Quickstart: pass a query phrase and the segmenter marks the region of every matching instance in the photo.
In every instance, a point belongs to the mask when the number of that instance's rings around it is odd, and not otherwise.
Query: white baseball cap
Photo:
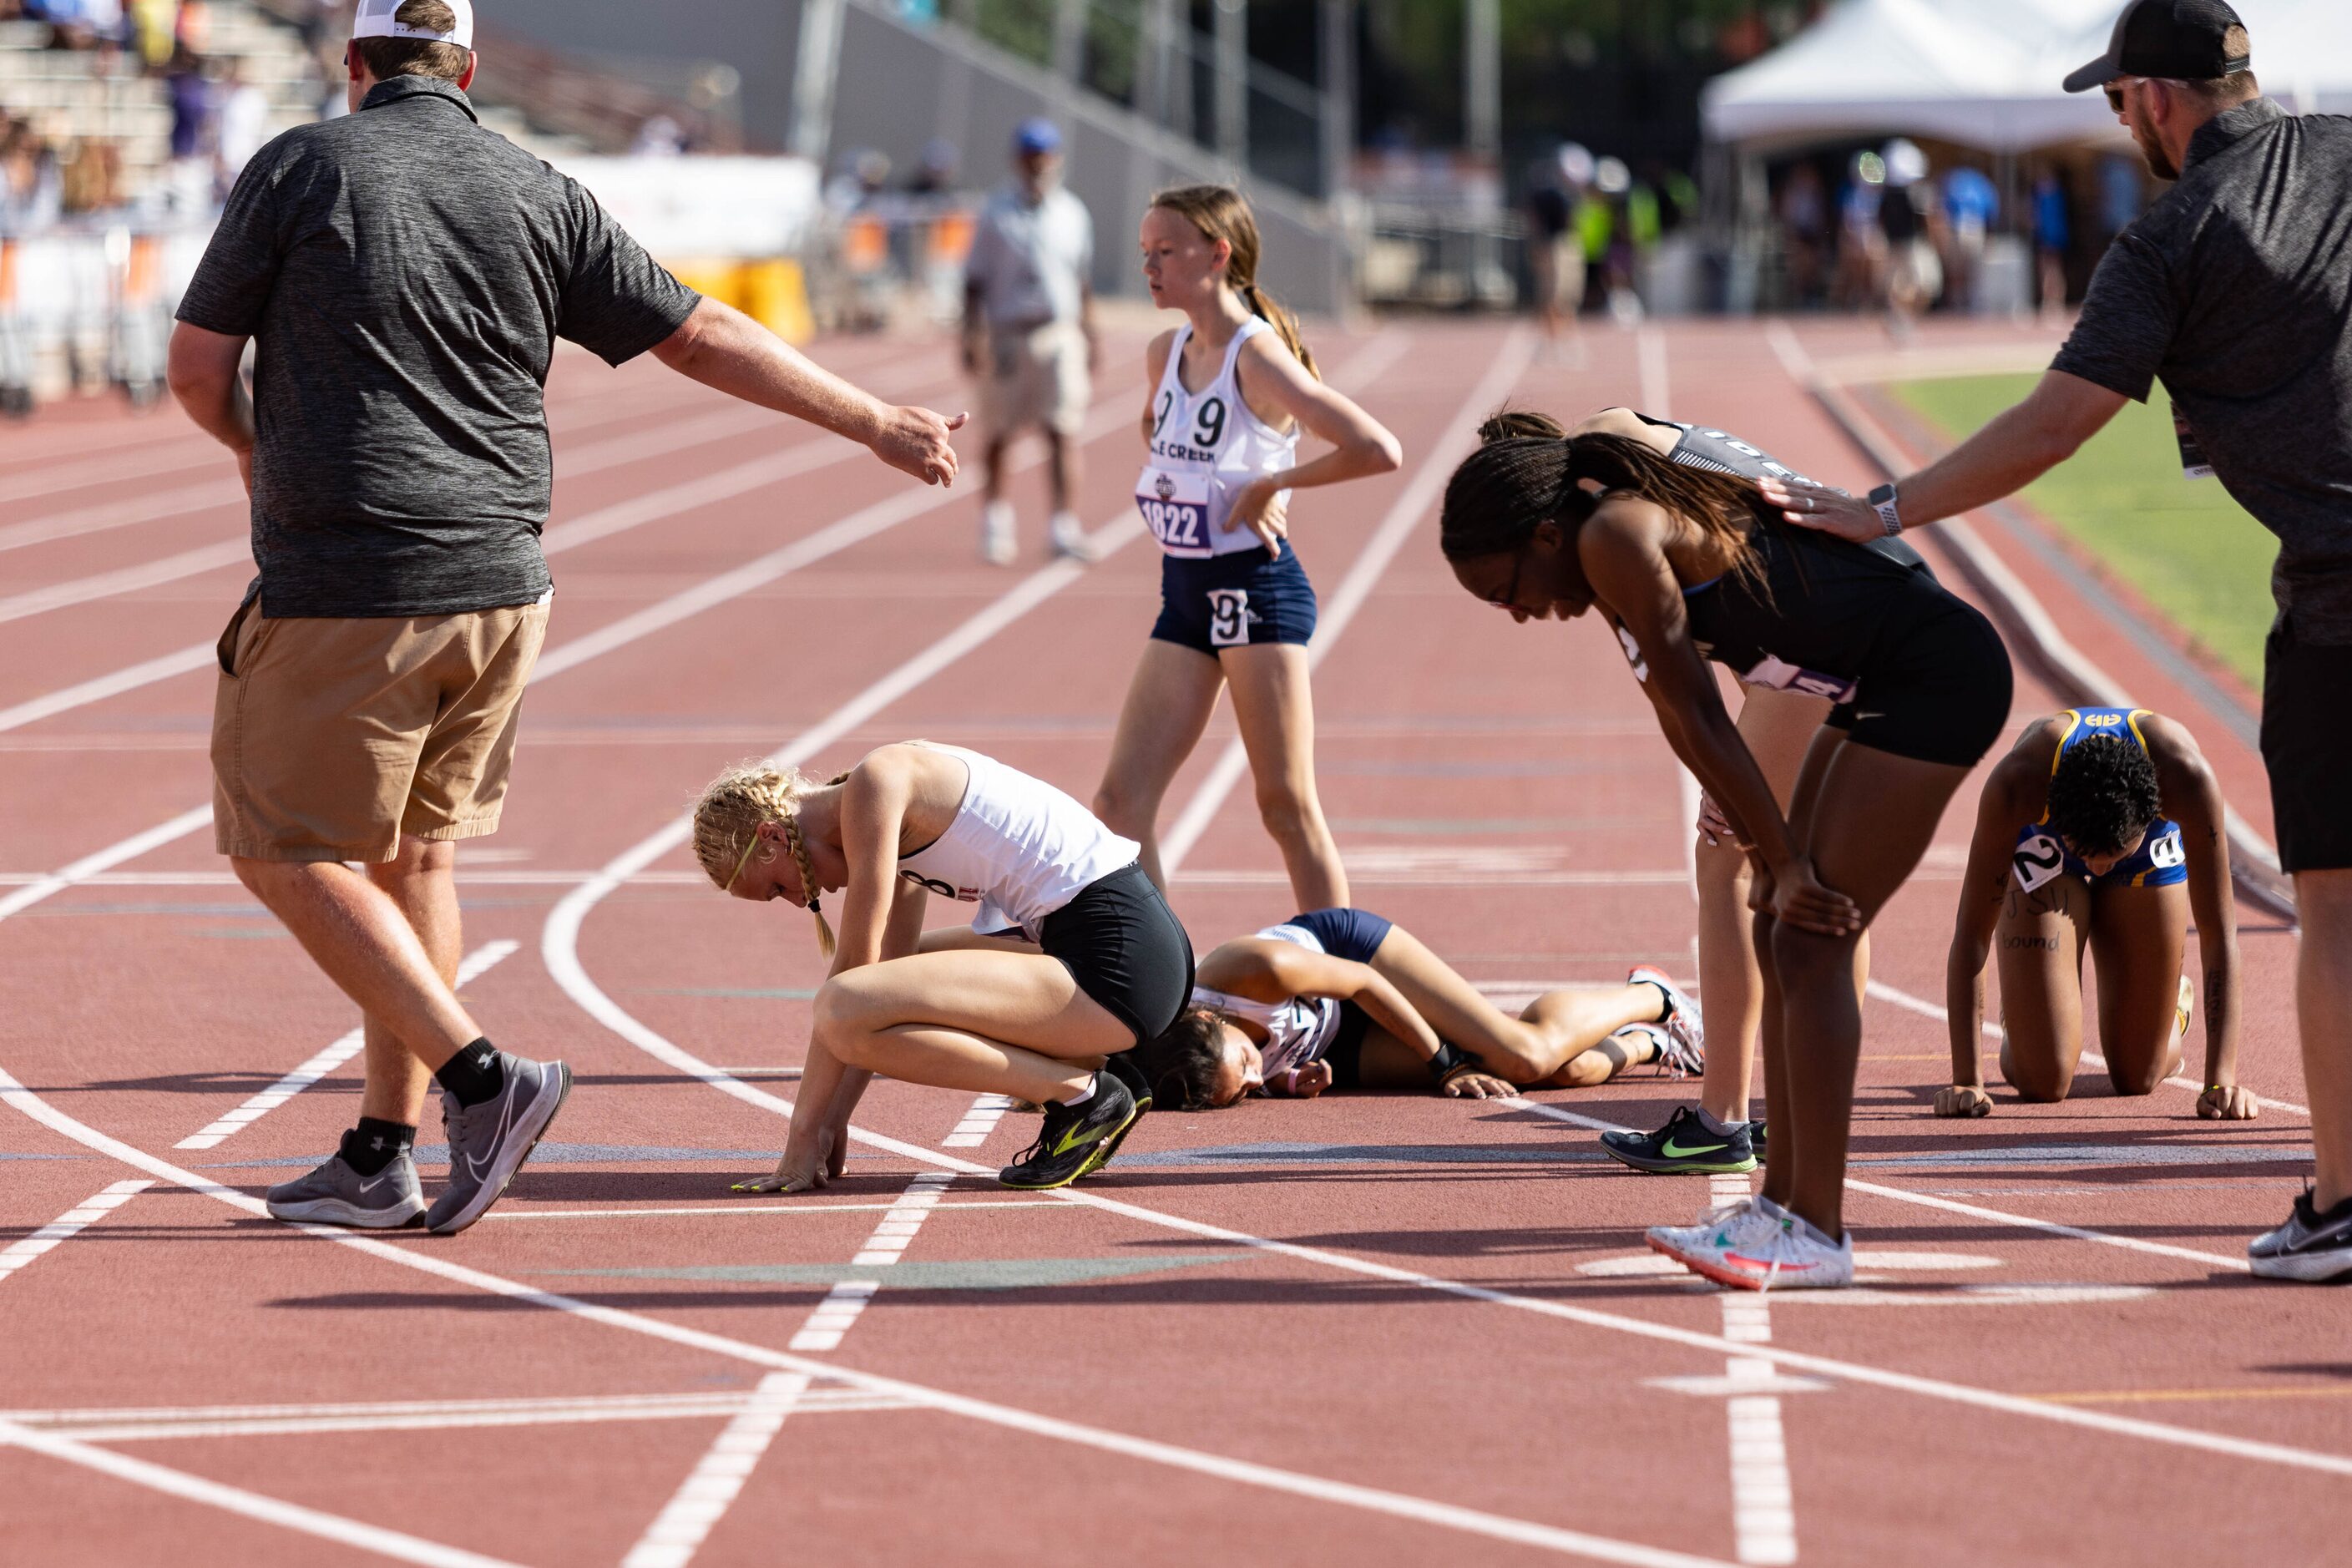
[[[358,0],[352,36],[355,39],[380,37],[447,43],[470,50],[473,42],[474,18],[471,0],[442,0],[454,16],[454,27],[446,31],[421,27],[396,20],[404,0]]]

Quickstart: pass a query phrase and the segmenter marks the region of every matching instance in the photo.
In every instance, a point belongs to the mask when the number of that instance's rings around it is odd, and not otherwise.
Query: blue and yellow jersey
[[[2061,874],[2074,876],[2097,887],[2164,887],[2183,883],[2188,876],[2181,833],[2175,822],[2161,818],[2150,825],[2138,849],[2098,878],[2050,829],[2047,807],[2037,823],[2021,829],[2012,864],[2021,888],[2031,892]],[[2061,716],[2067,721],[2052,763],[2053,778],[2068,752],[2094,735],[2115,734],[2127,739],[2146,754],[2148,750],[2141,722],[2152,715],[2149,710],[2105,707],[2069,709]]]

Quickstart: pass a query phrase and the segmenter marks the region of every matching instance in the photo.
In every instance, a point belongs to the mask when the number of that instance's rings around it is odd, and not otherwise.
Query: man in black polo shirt
[[[1968,511],[2017,490],[2061,461],[2159,378],[2170,397],[2188,474],[2211,474],[2282,542],[2273,584],[2278,612],[2267,646],[2262,737],[2283,864],[2294,879],[2299,926],[2297,1001],[2317,1176],[2285,1223],[2249,1247],[2256,1274],[2313,1281],[2352,1276],[2352,731],[2345,694],[2352,689],[2352,118],[2289,115],[2258,93],[2245,27],[2223,0],[2133,0],[2118,19],[2106,54],[2066,78],[2068,91],[2101,88],[2158,176],[2179,182],[2113,244],[2095,273],[2074,331],[2035,391],[1936,464],[1860,501],[1793,481],[1764,487],[1791,520],[1859,540]]]
[[[548,515],[552,477],[541,392],[558,336],[619,364],[646,351],[690,378],[861,441],[885,462],[932,484],[953,481],[952,422],[924,409],[890,407],[813,365],[744,316],[678,285],[575,184],[479,125],[464,91],[474,73],[470,0],[360,0],[348,58],[352,117],[288,132],[247,165],[178,313],[170,381],[189,415],[235,452],[249,486],[257,577],[222,637],[213,743],[217,848],[366,1016],[367,1082],[358,1123],[325,1164],[269,1194],[277,1217],[388,1228],[417,1218],[445,1235],[468,1226],[502,1192],[569,1093],[569,1069],[497,1051],[453,994],[461,942],[454,873],[457,841],[495,832],[509,782],[520,701],[545,632],[552,590],[538,536]],[[448,1186],[427,1214],[410,1152],[429,1079],[441,1085],[451,1159]],[[253,396],[237,372],[248,339],[257,345]]]

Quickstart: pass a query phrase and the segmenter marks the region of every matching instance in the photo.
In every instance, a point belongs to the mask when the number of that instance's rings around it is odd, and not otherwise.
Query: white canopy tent
[[[2098,93],[2065,94],[2060,84],[2065,73],[2103,52],[2121,0],[1843,0],[1821,21],[1781,47],[1709,83],[1702,102],[1707,138],[1757,151],[1907,133],[2009,154],[2063,143],[2121,142],[2122,132]],[[2255,69],[2271,95],[2298,111],[2352,112],[2352,5],[2344,0],[2233,0],[2252,36]]]

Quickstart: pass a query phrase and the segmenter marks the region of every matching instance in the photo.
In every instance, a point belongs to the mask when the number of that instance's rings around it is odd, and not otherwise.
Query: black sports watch
[[[1904,528],[1898,511],[1898,496],[1896,487],[1890,482],[1872,489],[1865,498],[1879,516],[1885,535],[1889,537],[1898,536]]]

